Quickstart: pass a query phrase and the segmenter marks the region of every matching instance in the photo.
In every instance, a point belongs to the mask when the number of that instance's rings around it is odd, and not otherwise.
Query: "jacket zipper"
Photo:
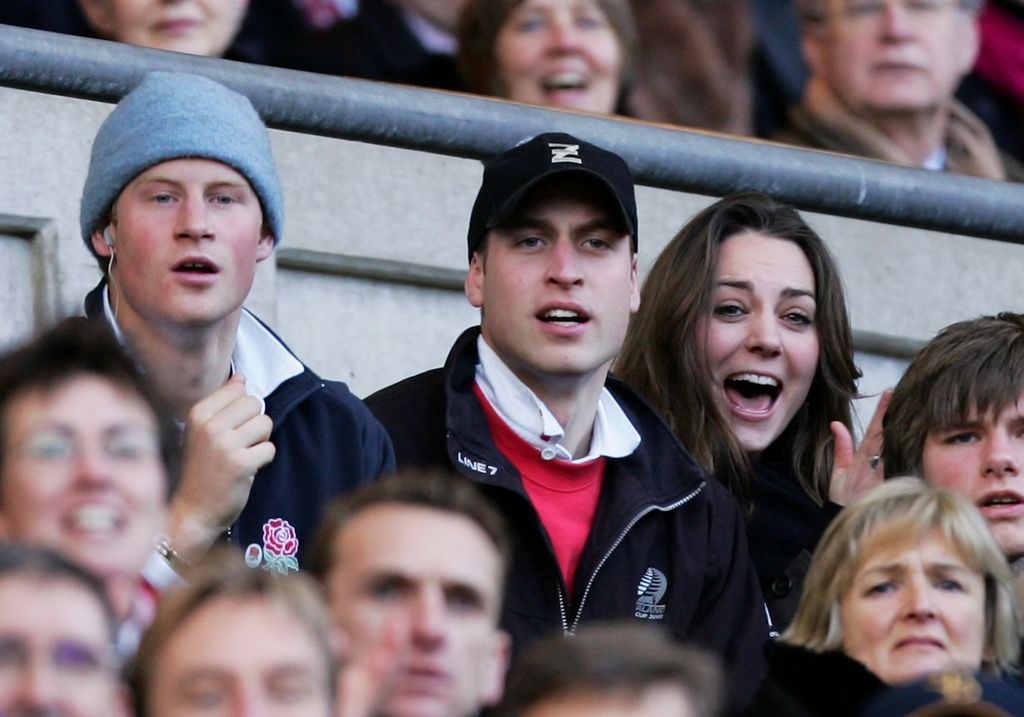
[[[656,510],[666,512],[677,508],[687,503],[704,489],[706,483],[702,482],[696,489],[678,501],[667,506],[649,506],[640,512],[626,525],[598,563],[591,575],[584,590],[571,627],[568,624],[564,594],[560,582],[557,586],[563,632],[566,637],[574,637],[589,593],[598,573],[613,552],[624,539],[629,530],[643,517],[649,513]]]

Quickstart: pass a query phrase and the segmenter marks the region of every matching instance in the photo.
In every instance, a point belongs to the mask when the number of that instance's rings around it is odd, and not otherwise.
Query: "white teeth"
[[[545,317],[553,319],[562,319],[579,318],[579,314],[576,312],[568,310],[554,309],[546,312]]]
[[[543,317],[545,321],[554,324],[564,326],[576,326],[584,321],[583,317],[578,313],[574,311],[562,309],[553,309],[544,313]]]
[[[584,77],[576,73],[563,73],[547,77],[543,82],[545,89],[550,90],[577,89],[584,87],[586,83]]]
[[[90,530],[102,531],[111,530],[116,526],[118,519],[117,511],[108,506],[98,505],[82,506],[71,514],[71,521],[75,527]]]
[[[729,381],[742,381],[766,386],[777,387],[779,382],[775,378],[768,376],[750,373],[745,373],[743,374],[737,374],[729,377]]]
[[[1005,497],[994,497],[984,502],[987,505],[1015,505],[1020,502],[1014,497],[1007,496]]]

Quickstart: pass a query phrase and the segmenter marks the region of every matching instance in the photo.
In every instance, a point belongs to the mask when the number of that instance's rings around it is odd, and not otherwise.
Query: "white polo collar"
[[[589,461],[601,456],[618,459],[632,454],[642,441],[640,435],[607,388],[603,388],[598,403],[589,451],[586,456],[575,459],[561,443],[565,429],[546,405],[508,367],[480,335],[476,341],[480,361],[476,367],[475,376],[477,384],[500,417],[522,438],[538,449],[546,460],[555,458],[575,462]]]
[[[231,375],[240,371],[246,378],[246,390],[248,394],[264,400],[284,382],[304,372],[304,366],[270,331],[247,310],[243,308],[241,314],[231,358]],[[124,335],[116,319],[109,301],[109,286],[103,292],[104,315],[120,343],[125,344]]]

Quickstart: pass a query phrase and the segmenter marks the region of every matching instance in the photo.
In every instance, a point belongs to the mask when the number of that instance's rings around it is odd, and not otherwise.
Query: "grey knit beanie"
[[[113,204],[125,186],[146,169],[165,161],[182,158],[200,158],[216,160],[230,166],[246,177],[260,201],[265,223],[278,243],[283,227],[283,198],[266,127],[247,98],[205,77],[182,73],[152,72],[131,92],[125,96],[101,126],[94,141],[80,209],[80,226],[87,248],[95,254],[90,235],[108,215]]]

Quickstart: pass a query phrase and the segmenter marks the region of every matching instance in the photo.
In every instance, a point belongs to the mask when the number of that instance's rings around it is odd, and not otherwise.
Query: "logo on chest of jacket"
[[[644,573],[637,587],[637,593],[638,597],[636,601],[634,616],[639,619],[654,620],[661,620],[664,616],[666,605],[660,602],[667,591],[668,583],[666,575],[655,567],[648,567]]]
[[[497,473],[497,467],[486,463],[482,461],[475,460],[469,457],[465,456],[459,450],[456,457],[458,462],[470,470],[481,474],[493,476]]]
[[[294,527],[286,520],[282,518],[272,518],[263,525],[263,546],[253,543],[248,546],[245,552],[245,563],[252,568],[261,567],[265,570],[282,574],[286,574],[299,569],[297,558],[299,542]]]

